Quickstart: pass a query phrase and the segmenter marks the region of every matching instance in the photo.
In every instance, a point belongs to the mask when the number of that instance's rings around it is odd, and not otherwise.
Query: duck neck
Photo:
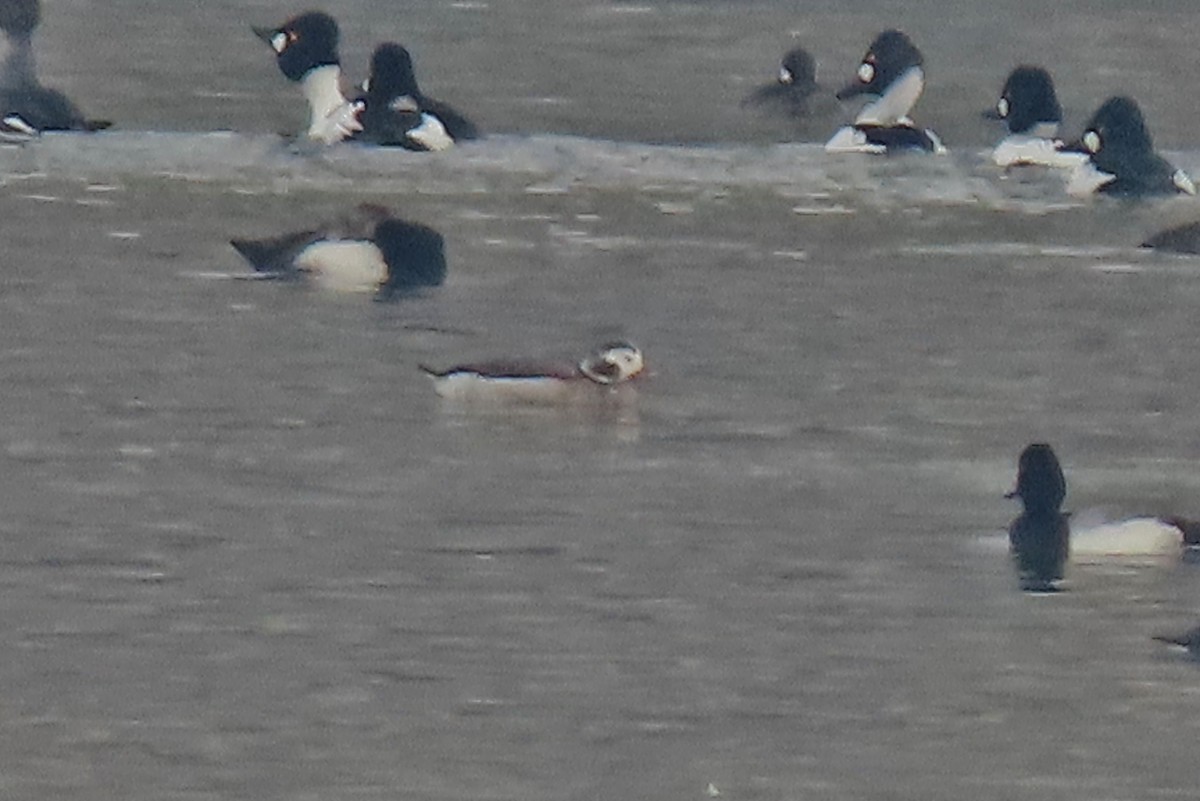
[[[309,71],[302,79],[302,89],[310,107],[311,116],[310,123],[310,131],[316,130],[319,124],[335,110],[346,104],[347,101],[340,88],[340,66],[336,64],[319,66]]]
[[[920,67],[911,67],[891,84],[886,92],[861,110],[855,120],[856,125],[894,126],[899,125],[912,125],[907,115],[922,93],[924,84],[923,71]]]

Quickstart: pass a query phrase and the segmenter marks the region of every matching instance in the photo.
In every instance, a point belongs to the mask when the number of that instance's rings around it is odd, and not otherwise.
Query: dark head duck
[[[1192,195],[1197,192],[1190,178],[1154,152],[1153,142],[1139,107],[1130,97],[1116,96],[1105,101],[1088,122],[1082,135],[1067,148],[1087,155],[1087,160],[1072,174],[1067,191],[1077,197],[1100,193],[1123,197],[1136,197],[1182,193]]]
[[[1020,499],[1025,511],[1010,524],[1010,548],[1023,589],[1034,591],[1052,591],[1063,577],[1069,550],[1069,531],[1068,516],[1060,511],[1066,492],[1065,478],[1058,460],[1051,447],[1044,443],[1035,443],[1026,447],[1020,455],[1016,488],[1004,497]]]
[[[361,117],[363,128],[361,139],[383,145],[395,145],[414,150],[444,150],[459,141],[478,138],[478,131],[470,121],[447,105],[424,95],[420,90],[416,79],[411,55],[402,45],[392,43],[378,45],[372,56],[370,77],[364,85],[366,94],[362,101],[366,105]]]
[[[340,89],[341,71],[338,50],[339,31],[335,19],[322,12],[309,12],[289,20],[276,29],[252,26],[253,32],[274,51],[279,69],[288,80],[300,83],[310,109],[309,138],[329,144],[352,136],[362,128],[357,119],[362,107],[348,101]]]
[[[786,53],[782,60],[776,82],[760,87],[744,99],[741,105],[746,106],[772,107],[783,113],[796,116],[803,116],[807,114],[810,100],[821,88],[816,82],[815,62],[812,56],[803,47],[797,47]]]
[[[862,59],[854,79],[837,93],[838,99],[844,100],[863,95],[875,96],[858,114],[853,124],[838,131],[826,144],[826,150],[832,152],[888,153],[898,150],[921,150],[933,152],[945,152],[937,136],[930,131],[916,128],[908,115],[924,90],[923,56],[906,34],[897,30],[887,30],[877,36]]]
[[[998,166],[1037,165],[1069,168],[1076,166],[1086,158],[1083,154],[1064,151],[1062,142],[1057,139],[1062,117],[1062,112],[1051,76],[1044,68],[1033,66],[1018,66],[1008,76],[995,107],[984,113],[985,117],[1004,122],[1010,134],[993,149],[992,159]]]
[[[36,74],[32,37],[40,21],[40,3],[36,0],[0,0],[0,30],[4,30],[8,43],[6,58],[0,66],[0,138],[27,138],[43,131],[74,130],[94,131],[109,127],[109,122],[87,120],[73,103],[61,92],[41,86]]]
[[[380,300],[443,284],[446,273],[443,237],[430,227],[394,218],[386,208],[371,204],[362,204],[346,216],[312,229],[261,240],[234,239],[230,243],[258,272],[281,279],[303,279],[320,288],[349,292],[375,292]]]

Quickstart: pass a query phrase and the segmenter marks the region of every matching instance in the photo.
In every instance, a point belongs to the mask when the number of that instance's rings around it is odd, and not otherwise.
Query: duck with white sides
[[[365,107],[359,118],[363,128],[357,139],[387,146],[398,146],[417,151],[432,151],[445,150],[459,142],[478,138],[479,132],[474,124],[453,108],[423,94],[417,84],[411,56],[407,49],[396,43],[385,43],[378,46],[372,56],[370,77],[364,83],[365,95],[358,100]]]
[[[363,204],[335,220],[305,230],[264,239],[233,239],[231,244],[261,276],[286,280],[302,280],[317,288],[341,292],[372,292],[382,301],[443,284],[446,273],[443,238],[438,232],[426,226],[396,218],[384,207],[372,204]]]
[[[576,362],[562,361],[542,362],[524,359],[509,359],[460,364],[442,370],[421,365],[420,369],[432,378],[436,394],[448,400],[462,403],[501,404],[563,405],[628,399],[629,383],[644,373],[646,365],[640,348],[625,341],[609,342]]]
[[[856,79],[837,93],[837,98],[842,101],[862,94],[876,97],[858,113],[853,123],[838,130],[825,145],[826,152],[886,154],[908,151],[944,153],[945,149],[939,137],[930,130],[917,128],[908,114],[923,92],[924,84],[923,56],[907,35],[898,30],[887,30],[877,36],[862,59],[856,74]]]
[[[1088,122],[1080,138],[1065,148],[1083,154],[1087,157],[1071,174],[1067,189],[1069,194],[1078,197],[1100,194],[1128,198],[1179,194],[1196,195],[1196,188],[1189,176],[1157,154],[1140,109],[1135,101],[1125,96],[1114,96],[1105,101]]]
[[[276,56],[277,66],[287,79],[300,84],[311,114],[306,137],[323,144],[332,144],[351,137],[363,129],[359,118],[364,104],[346,99],[341,86],[341,66],[338,51],[339,30],[335,19],[322,12],[308,12],[291,19],[275,29],[252,26],[254,33],[271,47]]]
[[[1004,122],[1009,133],[992,151],[992,162],[1002,167],[1033,165],[1070,169],[1077,167],[1088,158],[1084,154],[1064,150],[1064,142],[1058,138],[1062,117],[1062,111],[1050,73],[1042,67],[1023,65],[1015,68],[1007,78],[995,107],[983,114],[987,118]]]

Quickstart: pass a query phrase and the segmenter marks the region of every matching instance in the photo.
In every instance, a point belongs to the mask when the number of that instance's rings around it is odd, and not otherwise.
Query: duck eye
[[[1009,111],[1009,103],[1006,97],[1001,97],[997,104],[997,113],[1002,118],[1007,118]]]
[[[294,39],[293,35],[280,31],[271,38],[270,43],[273,50],[278,54],[282,54],[284,51]]]
[[[1094,154],[1100,151],[1102,143],[1099,133],[1093,130],[1088,130],[1081,139],[1086,149],[1090,152]]]
[[[857,70],[857,75],[860,81],[865,84],[871,82],[875,76],[875,69],[873,65],[864,61]]]

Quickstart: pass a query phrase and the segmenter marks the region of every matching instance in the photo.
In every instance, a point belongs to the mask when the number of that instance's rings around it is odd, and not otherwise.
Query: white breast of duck
[[[1057,139],[1058,124],[1051,122],[1037,124],[1025,132],[1011,134],[1000,142],[992,151],[992,160],[997,166],[1004,167],[1024,165],[1045,166],[1055,168],[1072,169],[1087,161],[1086,154],[1070,151],[1063,151],[1063,142]]]
[[[362,127],[357,125],[357,116],[361,109],[359,105],[348,101],[342,92],[340,84],[341,70],[338,65],[324,65],[308,70],[301,82],[303,92],[310,109],[310,122],[307,134],[308,138],[327,144],[332,144],[346,138]]]
[[[365,240],[319,240],[296,255],[295,265],[297,269],[307,274],[310,281],[319,288],[342,292],[375,292],[388,275],[388,268],[379,249],[374,242]]]
[[[882,95],[862,108],[852,124],[837,130],[824,147],[828,153],[855,153],[884,154],[890,152],[886,145],[871,142],[862,128],[911,128],[916,130],[914,122],[908,115],[923,92],[924,84],[923,68],[914,65],[898,77]],[[938,137],[930,130],[926,129],[922,133],[928,138],[929,150],[941,154],[947,151]]]

